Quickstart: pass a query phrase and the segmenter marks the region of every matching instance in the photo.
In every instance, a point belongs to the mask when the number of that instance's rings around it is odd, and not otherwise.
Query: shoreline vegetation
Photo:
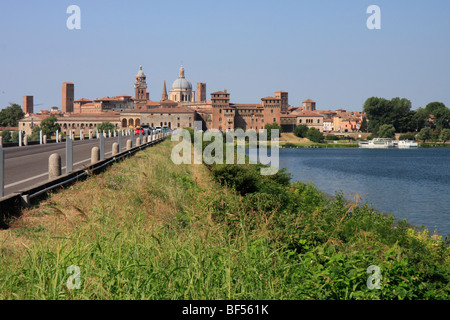
[[[430,233],[427,229],[417,230],[404,221],[395,221],[393,216],[378,213],[356,195],[354,201],[347,201],[340,192],[331,198],[311,184],[290,181],[290,176],[283,170],[272,176],[260,176],[260,165],[176,165],[169,159],[174,143],[167,140],[157,146],[140,151],[133,157],[112,165],[108,170],[51,195],[44,201],[24,211],[22,217],[12,222],[9,229],[0,231],[0,299],[84,299],[225,300],[341,300],[352,299],[375,300],[448,300],[450,296],[450,277],[449,240]],[[74,265],[80,268],[80,289],[71,289],[69,267]],[[373,273],[373,265],[379,268],[379,277]]]

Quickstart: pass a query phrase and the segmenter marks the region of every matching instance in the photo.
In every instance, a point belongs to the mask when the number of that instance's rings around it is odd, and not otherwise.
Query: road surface
[[[4,192],[4,196],[27,189],[29,187],[48,180],[48,161],[51,154],[57,153],[61,156],[62,174],[66,174],[66,142],[54,143],[47,144],[5,148]],[[91,157],[91,149],[96,146],[100,148],[100,140],[94,139],[93,140],[73,141],[73,171],[77,170],[90,165]],[[112,144],[118,141],[117,137],[105,139],[105,158],[111,157],[112,152]],[[132,136],[122,136],[122,151],[126,149],[126,141],[132,139],[134,147],[136,138]]]

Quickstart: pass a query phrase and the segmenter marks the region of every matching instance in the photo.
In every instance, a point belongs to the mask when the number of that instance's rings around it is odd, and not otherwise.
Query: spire
[[[164,81],[163,91],[162,92],[161,101],[164,101],[168,99],[167,91],[166,86],[166,82]]]
[[[181,66],[179,72],[179,78],[185,78],[184,69],[182,62],[181,61]]]

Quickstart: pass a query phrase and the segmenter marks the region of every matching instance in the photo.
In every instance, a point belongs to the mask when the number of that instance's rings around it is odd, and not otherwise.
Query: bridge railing
[[[113,143],[112,150],[112,155],[109,159],[115,160],[128,153],[129,154],[131,150],[137,148],[141,149],[163,140],[171,133],[166,131],[158,133],[154,130],[145,134],[134,135],[134,131],[125,131],[114,133],[114,137],[117,137],[117,142]],[[96,137],[99,141],[98,147],[93,147],[91,150],[91,165],[94,165],[105,160],[105,147],[106,131],[101,134],[97,133]],[[61,158],[59,154],[56,153],[49,156],[49,180],[59,179],[62,175]],[[74,171],[73,164],[73,156],[74,156],[72,135],[68,135],[65,142],[66,166],[66,175],[70,174]],[[0,145],[0,202],[2,201],[1,198],[5,196],[4,192],[5,170],[5,149]],[[122,143],[123,137],[128,137],[125,149],[123,152]],[[112,137],[112,135],[110,131],[107,136]],[[44,183],[48,185],[48,181]],[[27,194],[27,198],[31,197]],[[21,192],[26,194],[26,191]]]

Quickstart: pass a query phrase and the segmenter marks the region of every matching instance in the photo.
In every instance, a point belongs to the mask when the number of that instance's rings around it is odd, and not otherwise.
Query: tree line
[[[411,101],[404,98],[394,98],[390,100],[384,98],[372,97],[366,100],[362,109],[366,114],[367,120],[367,125],[360,131],[366,131],[372,133],[372,137],[378,137],[393,138],[396,133],[405,133],[404,138],[417,138],[425,141],[431,139],[435,140],[440,139],[444,141],[450,140],[450,109],[446,107],[444,103],[440,102],[431,102],[424,108],[421,107],[416,110],[411,110]]]

